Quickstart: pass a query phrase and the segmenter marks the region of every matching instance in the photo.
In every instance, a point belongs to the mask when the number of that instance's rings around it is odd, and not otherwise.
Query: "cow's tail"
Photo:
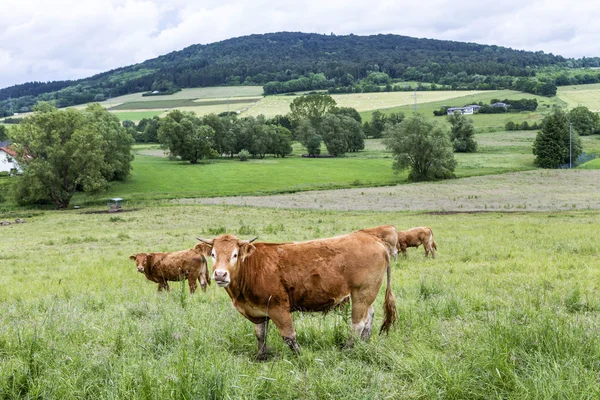
[[[431,228],[429,228],[430,232],[430,237],[429,239],[430,243],[430,247],[433,257],[433,250],[437,250],[437,246],[434,240],[433,232]]]
[[[397,311],[396,307],[395,298],[391,288],[391,264],[389,255],[388,254],[387,273],[387,285],[385,294],[384,307],[384,319],[379,333],[385,333],[387,334],[391,326],[396,322],[397,316]]]

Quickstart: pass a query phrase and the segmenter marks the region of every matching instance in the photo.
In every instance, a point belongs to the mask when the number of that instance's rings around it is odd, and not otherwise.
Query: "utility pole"
[[[570,123],[570,158],[569,167],[571,170],[572,166],[572,123]]]
[[[413,97],[414,97],[414,112],[416,115],[417,111],[417,98],[416,89],[415,89]]]

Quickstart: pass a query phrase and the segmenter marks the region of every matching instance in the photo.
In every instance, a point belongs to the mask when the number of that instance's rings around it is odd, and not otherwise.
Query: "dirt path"
[[[531,171],[459,179],[433,183],[421,183],[386,187],[315,191],[281,195],[228,197],[197,199],[181,199],[176,202],[188,204],[224,204],[279,208],[323,209],[340,210],[367,210],[390,211],[404,210],[417,211],[536,211],[587,209],[600,209],[600,170],[537,170]]]

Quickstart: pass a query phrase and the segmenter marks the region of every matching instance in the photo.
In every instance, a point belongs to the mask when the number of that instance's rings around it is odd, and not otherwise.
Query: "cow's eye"
[[[214,252],[212,254],[211,252],[211,257],[214,258],[216,258],[216,256]]]
[[[237,254],[233,254],[232,257],[233,258],[237,258]]]

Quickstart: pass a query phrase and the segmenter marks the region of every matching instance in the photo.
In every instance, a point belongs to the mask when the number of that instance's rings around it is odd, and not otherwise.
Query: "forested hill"
[[[194,45],[135,65],[117,69],[80,80],[43,83],[37,82],[18,85],[0,90],[0,114],[7,109],[9,95],[15,111],[23,111],[39,100],[55,100],[59,107],[87,102],[141,91],[220,85],[253,84],[264,85],[270,82],[284,82],[317,74],[328,82],[327,87],[347,86],[373,72],[385,73],[392,79],[415,80],[440,83],[449,76],[490,77],[519,77],[534,76],[538,68],[556,65],[564,65],[567,60],[560,56],[538,52],[519,51],[504,47],[428,39],[420,39],[397,35],[343,36],[288,32],[275,33],[245,36],[205,45]]]

